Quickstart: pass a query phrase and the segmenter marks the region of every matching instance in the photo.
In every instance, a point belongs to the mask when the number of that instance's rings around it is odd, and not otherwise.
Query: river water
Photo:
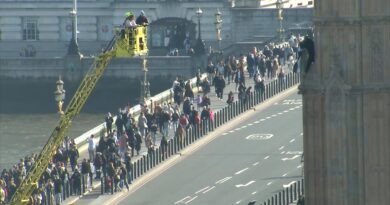
[[[20,158],[33,153],[39,153],[45,144],[52,131],[56,125],[59,119],[59,115],[54,113],[52,114],[0,114],[0,169],[8,169],[18,162]],[[74,119],[68,136],[72,137],[76,137],[103,122],[104,122],[105,113],[89,114],[91,113],[82,113]]]

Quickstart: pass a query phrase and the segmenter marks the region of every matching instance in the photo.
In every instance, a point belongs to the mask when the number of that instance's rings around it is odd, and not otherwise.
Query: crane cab
[[[116,40],[117,38],[115,45],[116,57],[127,57],[140,56],[147,55],[148,51],[147,44],[147,27],[145,26],[137,26],[139,27],[132,28],[120,29],[116,29]]]

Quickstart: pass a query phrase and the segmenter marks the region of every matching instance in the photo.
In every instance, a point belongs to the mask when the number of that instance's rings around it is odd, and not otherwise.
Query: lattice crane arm
[[[102,54],[97,57],[72,98],[65,111],[51,135],[41,152],[36,161],[32,166],[27,175],[20,185],[11,199],[10,204],[15,205],[24,205],[28,203],[33,191],[37,188],[38,182],[45,171],[56,151],[65,138],[65,136],[69,129],[73,118],[79,113],[92,91],[103,74],[107,66],[115,55],[115,49]]]

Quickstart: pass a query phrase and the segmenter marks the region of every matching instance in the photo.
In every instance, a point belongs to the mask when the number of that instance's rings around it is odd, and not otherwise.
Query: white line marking
[[[267,186],[271,185],[272,183],[273,182],[269,182],[268,184],[267,182]]]
[[[282,175],[283,177],[287,176],[287,173],[286,173]]]
[[[302,165],[298,165],[297,167],[298,169],[302,167]]]
[[[303,136],[303,133],[299,134],[302,136]]]
[[[249,124],[248,125],[248,126],[252,126],[254,124],[251,123]]]
[[[187,199],[188,198],[192,198],[189,196],[187,196],[182,199],[174,203],[176,204],[180,203]]]
[[[234,204],[240,204],[241,202],[242,201],[238,201]]]
[[[283,188],[286,188],[291,186],[292,184],[296,182],[297,181],[293,181],[288,184],[283,184]]]
[[[238,131],[242,128],[236,128],[235,131]]]
[[[282,151],[281,154],[284,154],[285,152],[286,151]]]
[[[235,175],[241,174],[242,173],[249,169],[250,168],[246,168],[244,169],[243,169],[239,171],[236,172]]]
[[[228,134],[229,133],[224,133],[222,134],[223,136]]]
[[[287,113],[290,112],[288,111],[290,110],[286,110],[282,112]]]
[[[265,121],[265,119],[260,119],[260,121]]]
[[[295,140],[296,139],[292,139],[291,141],[290,139],[290,143],[294,142]]]
[[[228,132],[233,133],[234,133],[234,130],[232,130]]]
[[[196,196],[194,197],[188,201],[184,203],[187,204],[196,199],[198,196]]]
[[[290,108],[289,110],[293,111],[295,108]]]
[[[256,166],[260,163],[258,162],[254,163],[251,165]]]
[[[248,127],[245,125],[240,128],[242,129]]]
[[[284,113],[280,112],[279,111],[278,115],[282,115]]]
[[[266,119],[270,119],[272,117],[266,117]]]
[[[237,188],[241,187],[245,187],[250,185],[251,184],[255,182],[255,180],[254,182],[253,180],[249,182],[244,185],[244,184],[235,185]]]
[[[267,156],[264,158],[265,160],[269,158],[271,156]]]
[[[272,116],[272,117],[276,117],[278,115],[275,114],[273,115]]]
[[[221,179],[214,183],[217,184],[221,184],[231,179],[233,177],[226,177],[222,179]]]
[[[284,146],[282,146],[278,149],[280,150],[284,149]]]
[[[296,155],[290,158],[283,158],[281,159],[282,161],[293,160],[299,157],[300,157],[300,155]]]
[[[253,194],[251,195],[255,195],[257,192],[257,191],[255,191],[251,193]]]
[[[202,193],[204,194],[211,190],[215,188],[215,186],[211,187],[203,192]]]
[[[261,122],[260,121],[256,121],[253,123],[257,124]]]
[[[201,189],[194,193],[197,194],[203,191],[208,188],[210,187],[208,186],[206,187],[205,187]]]

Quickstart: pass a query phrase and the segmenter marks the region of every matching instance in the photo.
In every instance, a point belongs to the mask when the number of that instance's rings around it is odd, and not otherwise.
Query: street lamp
[[[222,41],[221,33],[223,20],[222,19],[222,14],[219,10],[218,8],[217,11],[215,14],[215,23],[214,23],[215,25],[217,37],[218,44],[218,48],[221,53],[221,39]]]
[[[201,27],[200,20],[202,16],[203,12],[199,7],[198,10],[195,12],[198,19],[198,37],[195,50],[196,54],[200,55],[205,53],[205,47],[203,42],[201,38]]]
[[[80,55],[79,49],[77,41],[77,0],[73,0],[73,8],[71,12],[70,10],[70,16],[72,19],[72,36],[68,49],[68,55]]]
[[[284,40],[284,36],[283,19],[283,4],[282,0],[277,0],[276,4],[276,8],[278,9],[277,19],[279,22],[279,29],[277,29],[277,33],[278,31],[280,41],[283,42]]]
[[[146,101],[149,97],[150,99],[150,84],[147,79],[147,71],[148,73],[147,65],[147,61],[145,57],[143,57],[142,60],[142,70],[144,73],[144,78],[142,82],[141,83],[141,88],[140,103],[146,103]]]
[[[57,102],[58,109],[58,113],[60,114],[64,114],[63,110],[62,109],[65,98],[65,90],[63,89],[64,83],[61,79],[61,76],[59,76],[59,80],[56,82],[56,86],[57,90],[54,93],[56,102]]]

